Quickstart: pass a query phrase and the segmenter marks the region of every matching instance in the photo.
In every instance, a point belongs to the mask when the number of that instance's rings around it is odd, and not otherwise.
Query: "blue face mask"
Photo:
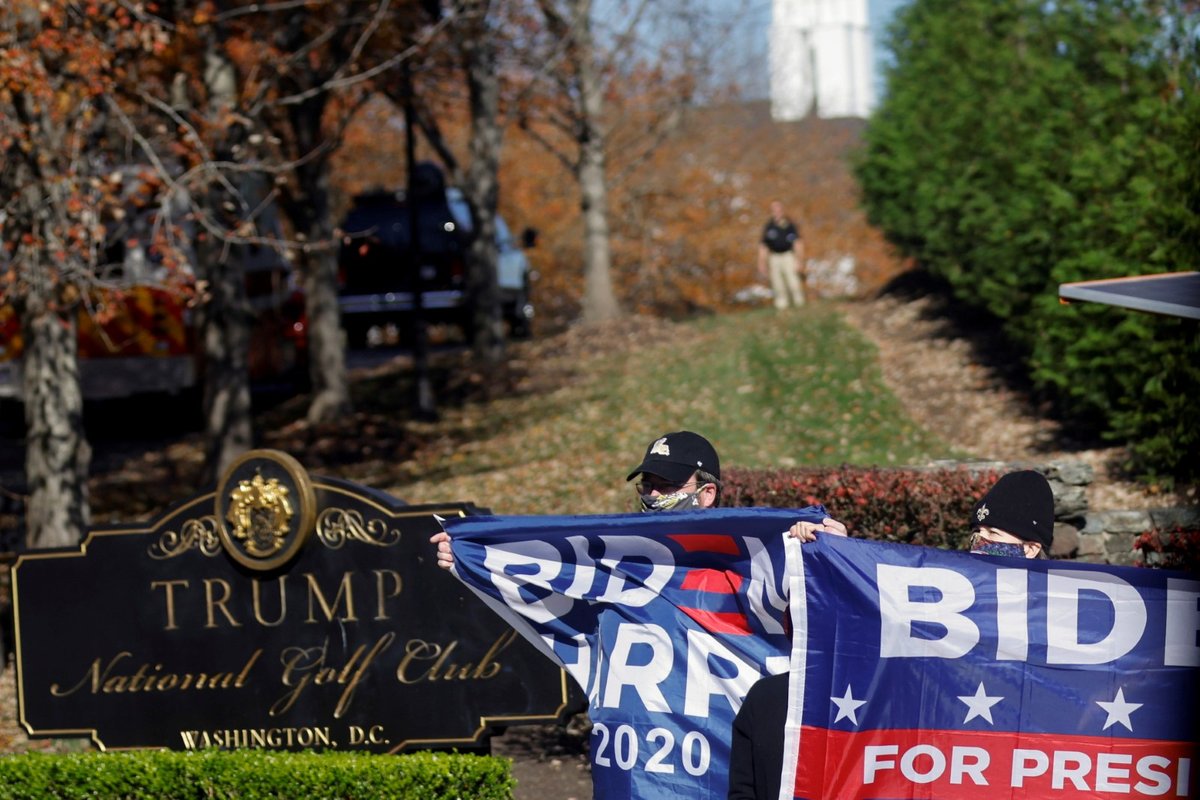
[[[1025,552],[1022,544],[992,542],[980,541],[972,548],[971,553],[983,554],[993,556],[1001,556],[1017,558],[1026,558]]]

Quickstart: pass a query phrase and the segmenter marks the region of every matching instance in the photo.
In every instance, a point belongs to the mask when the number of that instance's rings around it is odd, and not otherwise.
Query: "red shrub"
[[[963,545],[969,532],[969,515],[974,505],[1002,474],[992,470],[973,471],[963,468],[937,469],[880,469],[842,466],[844,467],[794,470],[760,470],[730,469],[725,476],[725,505],[745,507],[753,506],[786,508],[821,503],[857,537],[956,549]]]
[[[1133,550],[1141,550],[1143,558],[1140,565],[1194,571],[1200,571],[1200,530],[1183,528],[1177,525],[1166,530],[1152,529],[1142,534],[1135,540]]]

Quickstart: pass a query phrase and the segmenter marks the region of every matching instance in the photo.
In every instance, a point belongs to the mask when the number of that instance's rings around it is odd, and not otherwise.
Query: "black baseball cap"
[[[679,431],[662,435],[651,442],[648,446],[642,462],[627,476],[627,481],[632,480],[640,474],[645,473],[661,477],[674,483],[683,484],[696,470],[701,470],[720,480],[719,458],[714,447],[705,437],[690,431]]]

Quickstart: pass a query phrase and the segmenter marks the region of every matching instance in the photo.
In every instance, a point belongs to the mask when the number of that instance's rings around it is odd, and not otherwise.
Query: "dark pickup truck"
[[[427,323],[453,323],[470,332],[473,315],[466,293],[466,250],[473,223],[468,206],[458,188],[445,187],[435,166],[423,165],[415,212],[421,256],[414,250],[409,206],[403,191],[370,193],[358,196],[342,225],[343,240],[339,256],[339,304],[349,346],[359,348],[375,340],[370,330],[394,324],[403,330],[403,323],[411,320],[420,281],[422,314]],[[513,336],[528,335],[533,312],[529,299],[530,263],[502,219],[497,217],[498,275],[503,314]]]

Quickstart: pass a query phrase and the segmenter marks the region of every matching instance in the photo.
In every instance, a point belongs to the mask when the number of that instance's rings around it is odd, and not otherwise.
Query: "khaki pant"
[[[769,277],[774,298],[774,304],[777,309],[786,309],[789,305],[789,298],[792,306],[799,307],[803,306],[805,302],[804,291],[798,275],[796,261],[793,251],[781,253],[768,253],[768,259]]]

